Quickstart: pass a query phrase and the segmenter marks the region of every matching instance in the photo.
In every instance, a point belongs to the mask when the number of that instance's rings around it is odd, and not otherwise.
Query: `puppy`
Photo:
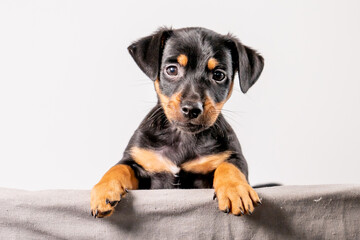
[[[232,35],[221,35],[205,28],[185,28],[176,30],[163,28],[153,34],[137,41],[128,47],[129,52],[139,67],[153,82],[158,99],[158,103],[147,115],[133,135],[124,153],[123,158],[104,175],[91,191],[91,214],[98,218],[109,216],[114,212],[114,208],[130,189],[193,188],[214,188],[220,210],[237,215],[251,214],[256,206],[262,203],[257,194],[248,183],[248,168],[236,135],[221,113],[221,109],[232,93],[235,75],[238,71],[241,89],[244,94],[258,80],[264,65],[264,60],[256,51],[244,45]]]

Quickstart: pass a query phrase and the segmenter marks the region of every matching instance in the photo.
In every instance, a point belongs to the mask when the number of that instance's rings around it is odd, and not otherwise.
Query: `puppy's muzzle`
[[[181,111],[184,117],[188,119],[195,119],[199,117],[203,112],[203,107],[201,102],[194,102],[186,101],[181,104]]]

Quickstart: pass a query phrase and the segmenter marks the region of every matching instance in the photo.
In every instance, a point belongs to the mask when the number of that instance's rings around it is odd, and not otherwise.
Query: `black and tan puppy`
[[[91,213],[96,217],[110,216],[118,202],[131,189],[188,188],[209,188],[214,187],[220,210],[236,215],[251,214],[255,206],[261,203],[257,194],[248,183],[248,168],[236,135],[221,113],[221,109],[232,93],[235,73],[238,72],[242,92],[246,93],[251,86],[255,83],[263,69],[264,61],[260,55],[230,35],[221,35],[203,28],[185,28],[176,30],[168,29],[160,29],[155,34],[141,39],[129,46],[128,50],[142,71],[153,81],[158,98],[158,103],[145,118],[132,137],[124,153],[122,160],[108,171],[91,191]]]

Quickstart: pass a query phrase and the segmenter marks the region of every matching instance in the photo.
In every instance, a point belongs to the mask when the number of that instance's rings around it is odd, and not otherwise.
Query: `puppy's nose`
[[[202,104],[199,102],[184,102],[182,105],[181,109],[183,116],[190,119],[194,119],[198,117],[198,116],[202,114],[203,110]]]

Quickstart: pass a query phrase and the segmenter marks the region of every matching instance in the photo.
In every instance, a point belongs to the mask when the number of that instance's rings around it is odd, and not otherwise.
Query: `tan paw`
[[[216,193],[215,193],[218,200],[219,209],[227,213],[231,213],[238,216],[246,214],[251,215],[254,211],[254,207],[261,205],[260,199],[257,193],[253,190],[249,184],[245,183],[227,183],[229,184],[224,184],[215,189]]]
[[[91,215],[97,218],[101,218],[106,217],[112,215],[116,206],[120,201],[124,197],[128,191],[119,181],[115,180],[105,182],[101,182],[94,186],[91,192]]]
[[[121,199],[128,193],[128,189],[137,189],[138,185],[138,181],[135,176],[135,174],[131,167],[123,164],[118,164],[111,168],[102,178],[99,183],[94,186],[91,192],[91,198],[90,202],[91,208],[91,215],[96,218],[100,218],[112,215],[116,206]]]

